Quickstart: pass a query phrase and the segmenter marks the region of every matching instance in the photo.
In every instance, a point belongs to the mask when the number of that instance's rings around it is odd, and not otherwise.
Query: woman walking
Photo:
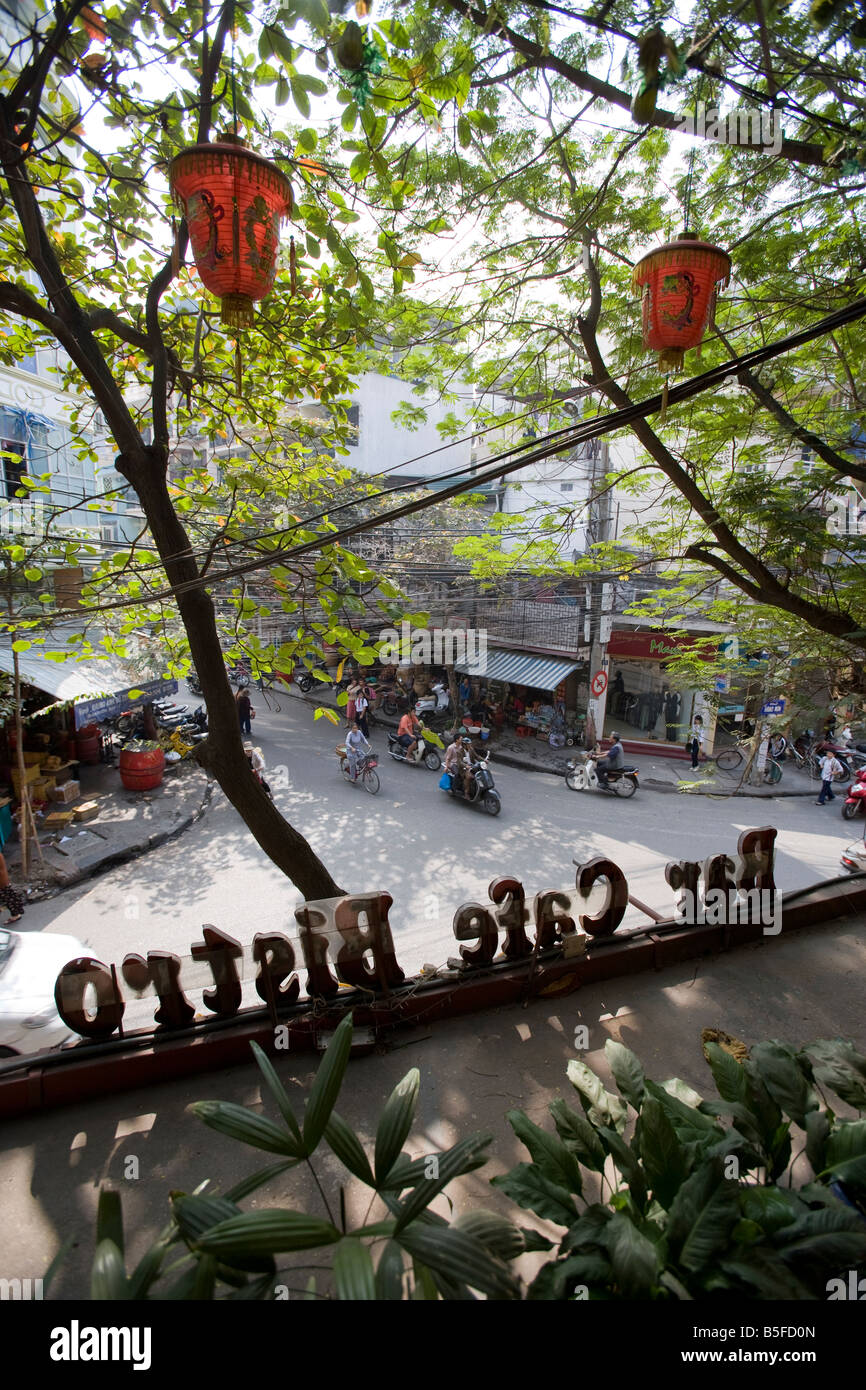
[[[365,738],[369,738],[369,733],[367,713],[369,706],[369,689],[362,680],[358,686],[354,702],[355,720]]]
[[[690,753],[692,769],[698,769],[699,759],[702,749],[705,736],[702,717],[699,715],[694,718],[690,732],[687,747]]]
[[[11,886],[8,869],[4,856],[0,852],[0,906],[6,907],[10,913],[6,925],[17,922],[23,914],[25,905],[24,897]]]
[[[249,691],[245,685],[238,690],[236,697],[236,702],[241,732],[247,735],[251,735],[251,725],[252,709]]]

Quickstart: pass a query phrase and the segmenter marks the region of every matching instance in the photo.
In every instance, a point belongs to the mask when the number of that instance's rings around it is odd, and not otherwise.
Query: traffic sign
[[[593,676],[591,684],[592,693],[597,697],[601,696],[607,688],[608,679],[606,674],[602,669]]]
[[[785,699],[776,699],[778,700],[769,701],[763,705],[760,712],[762,716],[768,717],[780,715],[784,713],[786,703]]]

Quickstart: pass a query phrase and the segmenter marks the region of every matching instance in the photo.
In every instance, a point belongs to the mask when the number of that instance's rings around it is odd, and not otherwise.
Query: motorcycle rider
[[[611,737],[613,742],[606,755],[600,757],[596,754],[592,755],[597,758],[596,769],[600,787],[608,787],[607,772],[621,769],[624,765],[624,750],[618,732],[612,732]]]
[[[467,800],[471,799],[473,780],[478,761],[471,738],[464,736],[461,741],[462,753],[460,764],[463,771],[463,779],[464,795]]]
[[[402,716],[398,726],[397,735],[397,740],[404,749],[406,760],[414,760],[415,754],[418,747],[418,740],[422,731],[422,726],[413,708]]]

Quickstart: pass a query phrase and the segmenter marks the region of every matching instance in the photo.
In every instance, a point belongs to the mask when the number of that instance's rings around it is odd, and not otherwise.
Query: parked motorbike
[[[866,843],[861,839],[850,845],[843,851],[840,862],[843,868],[852,873],[866,873]]]
[[[450,787],[442,787],[455,799],[482,806],[487,813],[494,816],[501,812],[501,800],[499,794],[495,789],[493,776],[488,767],[489,753],[484,753],[476,762],[472,769],[472,779],[469,797],[465,792],[463,774],[461,770],[451,776]]]
[[[861,768],[857,772],[853,781],[848,788],[845,801],[842,806],[842,814],[844,819],[852,819],[861,812],[866,811],[866,768]]]
[[[200,681],[197,675],[194,671],[190,671],[187,676],[186,681],[187,686],[191,693],[200,696],[204,693]]]
[[[610,790],[619,796],[629,798],[638,790],[639,784],[637,767],[626,765],[619,769],[610,769],[606,770],[607,786],[600,782],[596,768],[594,759],[587,757],[583,760],[569,761],[567,765],[566,784],[571,790],[578,791],[590,789]]]
[[[441,714],[450,710],[450,696],[447,687],[441,682],[434,682],[428,695],[419,697],[416,703],[416,711],[419,716]]]
[[[430,771],[437,771],[441,765],[441,757],[431,741],[429,745],[424,736],[428,732],[422,725],[415,749],[411,756],[407,756],[407,751],[398,741],[398,735],[389,733],[388,738],[388,751],[394,760],[415,764],[423,763]]]
[[[382,699],[382,710],[385,715],[392,716],[404,713],[415,706],[416,698],[413,692],[397,682],[394,687],[384,692]]]

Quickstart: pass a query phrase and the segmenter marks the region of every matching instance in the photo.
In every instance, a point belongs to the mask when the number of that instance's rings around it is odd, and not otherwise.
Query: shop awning
[[[38,647],[17,655],[21,681],[53,696],[57,702],[75,702],[75,727],[79,728],[90,722],[97,722],[114,717],[122,710],[177,692],[177,681],[155,680],[136,683],[131,682],[129,668],[110,656],[104,660],[51,662]],[[14,667],[12,648],[0,646],[0,670],[13,675]],[[129,698],[132,690],[142,692],[136,699]]]
[[[552,691],[583,663],[566,658],[556,658],[499,648],[492,647],[487,649],[486,655],[480,655],[476,660],[455,664],[455,671],[496,681],[508,682],[541,690]]]

